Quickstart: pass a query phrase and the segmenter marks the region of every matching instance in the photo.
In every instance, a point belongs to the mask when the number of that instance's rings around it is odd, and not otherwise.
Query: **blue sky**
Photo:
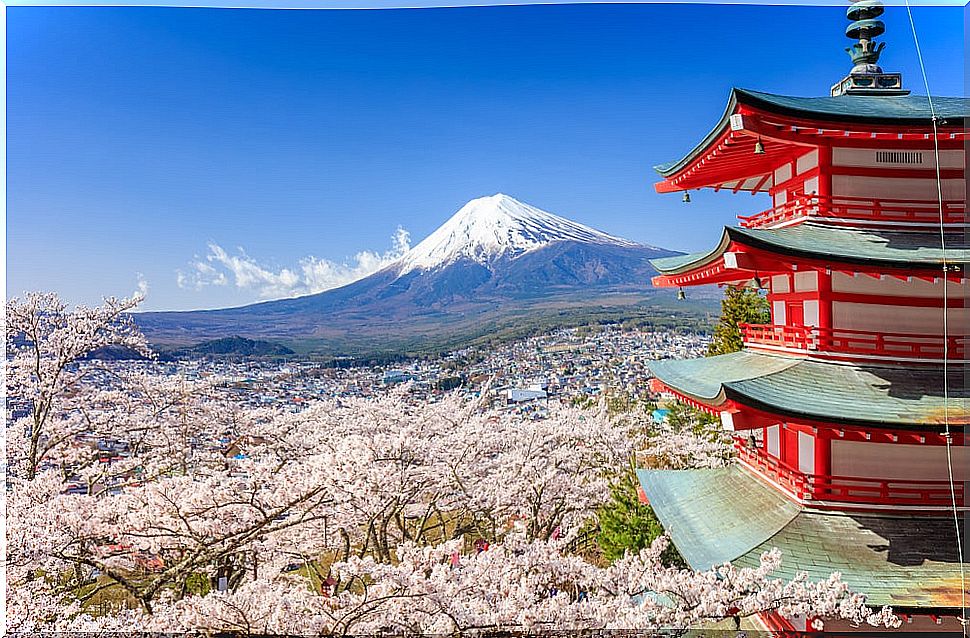
[[[36,289],[56,290],[71,302],[95,303],[103,294],[128,294],[143,279],[150,289],[144,309],[186,309],[234,305],[332,286],[393,257],[398,227],[408,230],[413,245],[470,199],[498,192],[628,239],[685,251],[706,249],[718,238],[720,226],[764,207],[764,200],[746,195],[699,193],[687,207],[677,195],[655,195],[652,165],[682,156],[718,120],[732,86],[796,95],[822,95],[849,70],[844,8],[662,5],[548,5],[544,6],[358,11],[9,7],[7,13],[7,294]],[[918,7],[914,12],[932,91],[943,96],[964,94],[963,12],[960,8]],[[907,88],[924,93],[905,8],[887,8],[884,69],[903,72]]]

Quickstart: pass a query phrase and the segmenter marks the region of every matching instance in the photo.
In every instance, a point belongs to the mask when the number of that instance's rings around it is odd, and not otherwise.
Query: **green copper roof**
[[[648,363],[651,372],[669,386],[700,400],[708,402],[718,402],[722,401],[722,385],[777,373],[798,364],[800,360],[792,357],[770,356],[743,351],[712,357],[683,360],[662,360]]]
[[[715,357],[687,360],[664,360],[650,363],[651,372],[664,383],[682,393],[706,403],[717,404],[728,399],[773,413],[828,422],[883,427],[906,427],[935,430],[941,429],[944,410],[942,368],[938,366],[907,368],[888,366],[857,366],[745,351]],[[964,366],[950,366],[949,381],[949,417],[963,421],[970,412],[970,389],[964,383]]]
[[[874,124],[927,125],[931,123],[931,110],[927,97],[918,95],[877,96],[873,95],[851,95],[816,97],[785,96],[734,88],[731,93],[727,107],[717,125],[697,146],[681,159],[655,166],[655,170],[665,177],[675,174],[723,132],[728,125],[730,115],[736,112],[738,104],[745,104],[768,111],[814,120],[838,122],[862,122]],[[960,97],[941,97],[933,96],[933,106],[943,126],[962,127],[965,119],[970,117],[970,98]]]
[[[932,114],[929,101],[926,95],[850,95],[815,97],[785,96],[740,89],[736,89],[740,102],[775,112],[782,111],[788,114],[835,121],[862,121],[874,123],[905,124],[931,123]],[[938,117],[945,120],[945,125],[961,126],[965,118],[970,117],[970,98],[933,96],[932,105]]]
[[[734,466],[700,471],[688,470],[637,470],[638,477],[661,523],[682,555],[693,568],[703,570],[731,561],[747,553],[780,530],[796,516],[801,508],[778,492],[762,488],[760,480]],[[691,507],[679,507],[686,494]]]
[[[675,273],[683,270],[695,263],[702,264],[720,255],[721,251],[706,251],[655,259],[650,260],[651,264],[660,272],[665,274],[670,273]]]
[[[899,609],[951,609],[960,605],[960,581],[954,524],[946,517],[920,517],[822,512],[805,508],[785,499],[760,478],[737,466],[713,470],[664,471],[656,470],[638,471],[639,478],[655,512],[683,556],[695,570],[728,561],[740,566],[756,566],[762,553],[776,547],[782,551],[782,566],[775,575],[789,580],[802,570],[816,580],[827,578],[837,570],[852,589],[868,595],[867,603],[874,606],[891,605]]]
[[[943,256],[938,232],[918,232],[869,229],[863,230],[841,228],[812,222],[808,222],[775,230],[731,228],[728,234],[735,240],[801,257],[822,257],[828,255],[835,261],[889,266],[936,265],[942,264]],[[947,259],[951,262],[966,263],[970,254],[965,233],[960,232],[947,235]]]
[[[938,232],[920,232],[836,227],[810,221],[778,229],[748,229],[736,227],[725,227],[718,245],[712,251],[651,260],[652,265],[662,274],[675,274],[693,269],[713,261],[725,252],[732,241],[786,256],[822,260],[832,264],[841,263],[878,267],[903,268],[939,266],[944,261]],[[946,256],[949,263],[967,263],[970,259],[970,250],[965,233],[948,233]]]
[[[851,589],[867,594],[867,603],[873,606],[890,605],[897,609],[943,609],[960,607],[960,572],[956,537],[952,519],[944,517],[900,517],[830,513],[805,510],[782,530],[734,562],[740,566],[756,566],[762,553],[776,547],[782,551],[783,563],[776,576],[791,580],[797,572],[807,572],[813,580],[824,579],[837,570]]]

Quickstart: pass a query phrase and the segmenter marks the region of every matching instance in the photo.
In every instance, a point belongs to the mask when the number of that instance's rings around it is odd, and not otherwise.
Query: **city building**
[[[548,398],[547,391],[537,386],[531,386],[527,388],[510,388],[506,390],[506,396],[507,402],[511,404],[528,402]]]
[[[723,426],[735,433],[736,464],[722,469],[681,471],[644,468],[638,472],[643,491],[683,556],[697,570],[728,562],[753,567],[762,553],[776,546],[783,552],[782,578],[804,571],[817,580],[837,571],[853,589],[867,594],[871,606],[891,605],[904,622],[902,631],[959,631],[965,590],[957,525],[967,531],[964,481],[970,481],[970,458],[964,445],[964,429],[970,421],[966,376],[970,306],[967,302],[966,122],[970,99],[913,95],[904,89],[900,75],[881,71],[877,38],[884,30],[879,3],[862,1],[848,8],[853,70],[824,97],[792,97],[735,89],[717,126],[682,159],[659,166],[658,192],[672,193],[704,188],[768,194],[772,207],[725,228],[718,245],[708,252],[655,260],[655,286],[684,287],[709,283],[763,289],[771,309],[771,324],[743,326],[744,350],[715,357],[650,363],[657,387],[700,409],[720,416]],[[772,629],[806,630],[813,619],[788,621],[771,614],[762,620]],[[853,631],[850,627],[831,621],[826,631]]]

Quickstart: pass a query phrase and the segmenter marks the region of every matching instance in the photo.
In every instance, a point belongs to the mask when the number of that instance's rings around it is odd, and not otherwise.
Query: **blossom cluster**
[[[7,422],[7,631],[236,631],[259,633],[484,632],[498,629],[686,627],[729,616],[740,617],[767,611],[889,625],[897,621],[888,610],[873,611],[835,575],[824,581],[772,579],[781,559],[777,552],[766,554],[757,569],[722,566],[704,573],[667,566],[659,560],[667,539],[605,567],[594,565],[568,550],[576,531],[590,522],[609,495],[610,480],[643,443],[639,424],[600,411],[553,405],[545,419],[527,419],[454,396],[415,404],[403,389],[375,399],[350,398],[316,402],[299,413],[239,407],[219,391],[220,379],[194,381],[157,374],[121,375],[82,360],[95,349],[118,344],[144,351],[144,341],[125,314],[139,300],[108,301],[103,308],[69,310],[53,295],[36,295],[7,303],[8,396],[30,408]]]

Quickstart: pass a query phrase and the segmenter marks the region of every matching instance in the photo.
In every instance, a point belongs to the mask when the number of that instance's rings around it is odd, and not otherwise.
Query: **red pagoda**
[[[881,5],[865,0],[848,8],[854,69],[824,97],[792,97],[735,89],[719,123],[683,159],[657,167],[661,194],[705,188],[768,194],[773,206],[724,229],[718,245],[708,252],[655,260],[655,286],[676,287],[710,284],[752,287],[765,291],[772,315],[769,325],[743,325],[743,351],[704,359],[659,361],[650,368],[664,391],[700,409],[720,416],[723,426],[734,433],[737,462],[723,469],[678,471],[643,469],[638,472],[643,491],[683,557],[697,570],[725,562],[755,566],[761,553],[777,546],[783,553],[783,577],[803,571],[821,579],[836,571],[873,606],[891,605],[904,622],[901,631],[960,631],[964,601],[956,517],[967,530],[964,482],[970,480],[970,455],[964,446],[964,429],[970,420],[967,384],[969,306],[967,291],[966,121],[970,99],[910,95],[897,75],[878,67]],[[773,615],[764,619],[770,628],[804,630],[809,619],[784,620]],[[832,621],[826,631],[852,630]]]

